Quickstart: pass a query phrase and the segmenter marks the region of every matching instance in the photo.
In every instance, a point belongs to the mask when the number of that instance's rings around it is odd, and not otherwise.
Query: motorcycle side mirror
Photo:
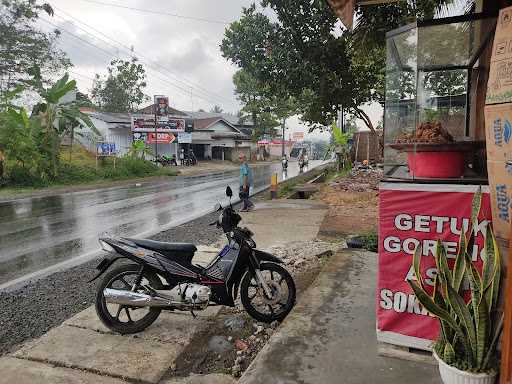
[[[214,211],[217,212],[222,210],[222,207],[220,203],[216,203],[214,207]]]
[[[233,196],[233,193],[231,188],[229,187],[231,186],[227,186],[226,189],[226,196],[230,198]]]

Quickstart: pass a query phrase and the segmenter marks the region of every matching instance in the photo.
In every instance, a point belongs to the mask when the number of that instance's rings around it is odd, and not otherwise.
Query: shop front
[[[512,8],[502,10],[499,17],[477,13],[443,19],[420,21],[387,33],[386,92],[384,124],[384,175],[379,194],[379,271],[376,297],[377,337],[381,342],[418,349],[431,350],[433,341],[440,335],[439,321],[418,300],[408,282],[421,280],[426,292],[434,296],[439,272],[436,266],[438,240],[445,248],[449,268],[453,270],[460,249],[461,233],[474,233],[474,240],[466,251],[473,264],[481,274],[489,245],[485,243],[490,222],[497,238],[505,270],[507,265],[511,210],[510,202],[512,146],[512,86],[510,71],[512,60]],[[473,197],[478,190],[482,192],[481,208],[473,227],[471,223]],[[510,320],[505,318],[504,346],[510,343]],[[465,279],[460,292],[469,297],[470,279]],[[502,284],[502,300],[510,300],[511,293]],[[420,268],[413,264],[414,252],[419,251]],[[510,346],[502,359],[510,361]],[[494,326],[499,319],[498,314],[492,314]]]

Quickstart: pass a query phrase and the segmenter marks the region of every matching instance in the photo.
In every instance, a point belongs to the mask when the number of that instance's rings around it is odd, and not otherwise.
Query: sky
[[[127,58],[131,56],[130,47],[146,68],[148,85],[145,91],[148,95],[167,95],[172,106],[181,110],[210,110],[214,104],[220,105],[224,111],[236,113],[241,107],[234,93],[232,78],[237,68],[222,57],[219,47],[227,24],[240,18],[242,8],[251,5],[252,0],[169,0],[160,2],[137,0],[48,0],[55,12],[54,17],[42,16],[41,27],[51,29],[58,27],[62,33],[58,45],[68,56],[73,64],[70,75],[77,80],[79,90],[89,93],[95,73],[105,74],[108,63],[115,58]],[[308,131],[295,115],[287,121],[288,132]],[[375,125],[383,112],[378,105],[366,107]],[[154,13],[145,13],[130,9],[109,6],[105,4],[115,4],[120,6],[145,9]],[[327,138],[328,134],[314,133],[310,138]]]

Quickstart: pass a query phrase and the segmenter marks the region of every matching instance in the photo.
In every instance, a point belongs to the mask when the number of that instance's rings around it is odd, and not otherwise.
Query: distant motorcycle
[[[194,311],[204,310],[210,305],[223,305],[233,307],[239,294],[244,309],[255,319],[266,323],[284,319],[294,306],[296,295],[295,283],[288,271],[282,267],[282,261],[271,254],[257,249],[250,229],[237,227],[242,218],[234,210],[231,203],[224,208],[218,203],[215,208],[220,214],[219,219],[210,224],[222,229],[229,242],[212,261],[205,267],[193,264],[192,259],[197,248],[194,244],[182,243],[169,243],[140,239],[103,237],[99,239],[103,249],[110,253],[96,268],[100,271],[91,281],[101,276],[119,259],[128,259],[131,263],[121,263],[106,274],[97,289],[95,306],[99,318],[109,329],[124,334],[140,332],[152,324],[158,317],[162,310],[177,311],[189,311],[195,317]],[[229,185],[226,189],[226,195],[231,199],[233,194]]]
[[[282,166],[283,173],[284,172],[286,172],[288,167],[288,161],[286,157],[283,157],[281,162]]]
[[[160,155],[155,159],[156,163],[161,165],[164,166],[169,166],[173,165],[177,166],[177,162],[175,157],[170,157],[166,155]]]

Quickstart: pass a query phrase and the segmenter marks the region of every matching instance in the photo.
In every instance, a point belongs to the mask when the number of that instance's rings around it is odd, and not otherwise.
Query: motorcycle
[[[218,219],[209,225],[215,225],[223,231],[226,236],[228,243],[206,267],[193,264],[192,259],[197,248],[194,244],[184,243],[168,243],[142,239],[103,237],[99,239],[102,248],[110,254],[96,267],[99,271],[92,281],[105,274],[97,289],[95,306],[98,317],[110,330],[123,334],[128,334],[140,332],[152,324],[158,317],[162,310],[177,311],[188,311],[195,317],[195,311],[201,311],[212,305],[221,305],[234,307],[238,296],[246,311],[256,320],[268,323],[285,318],[295,304],[296,290],[293,278],[283,266],[283,261],[269,253],[257,249],[252,233],[249,229],[238,227],[242,217],[233,209],[231,202],[232,191],[228,185],[226,192],[230,202],[225,208],[218,203],[214,209],[220,213]],[[121,263],[106,273],[118,259],[128,259],[131,263]]]
[[[305,167],[305,163],[303,158],[299,158],[298,162],[299,172],[300,173],[302,173],[303,172]]]
[[[282,164],[282,168],[283,172],[286,172],[288,167],[288,160],[284,157],[283,157],[281,162]]]

